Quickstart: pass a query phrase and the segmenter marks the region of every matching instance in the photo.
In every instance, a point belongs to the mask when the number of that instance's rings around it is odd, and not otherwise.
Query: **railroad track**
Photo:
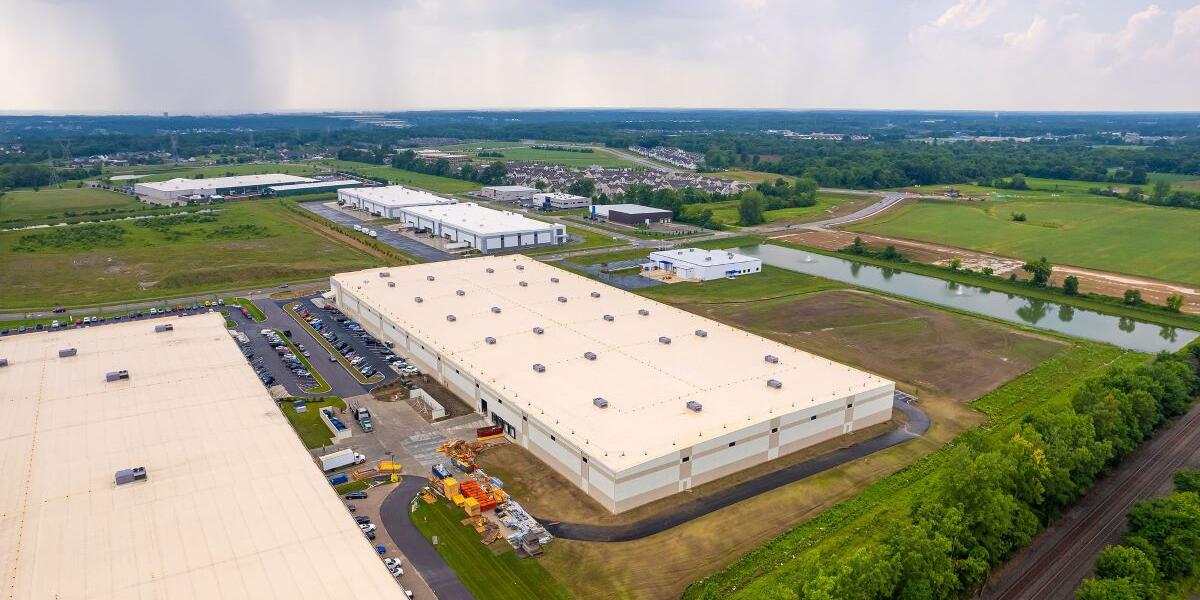
[[[1041,548],[1036,540],[1011,560],[1020,562],[1017,574],[999,572],[994,574],[995,586],[983,590],[978,597],[984,600],[1016,600],[1021,599],[1070,598],[1074,588],[1060,591],[1067,578],[1086,570],[1097,552],[1123,528],[1126,515],[1136,502],[1148,496],[1183,464],[1184,460],[1200,446],[1200,404],[1196,404],[1187,414],[1152,438],[1120,467],[1115,474],[1104,480],[1072,510],[1063,515],[1063,519],[1073,519],[1057,536],[1053,526],[1045,533],[1056,536],[1049,547]],[[1082,514],[1071,514],[1075,510],[1082,510]]]

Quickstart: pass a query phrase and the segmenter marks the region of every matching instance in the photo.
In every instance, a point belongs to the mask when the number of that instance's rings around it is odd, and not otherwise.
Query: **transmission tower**
[[[172,133],[170,136],[171,148],[171,152],[173,160],[173,164],[177,166],[179,161],[178,158],[178,142],[176,133]]]
[[[55,166],[51,150],[47,147],[47,157],[50,170],[50,174],[49,187],[55,187],[60,186],[61,180],[58,174],[58,170]]]

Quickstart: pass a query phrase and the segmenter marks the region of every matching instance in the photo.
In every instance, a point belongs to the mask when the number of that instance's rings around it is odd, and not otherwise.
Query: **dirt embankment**
[[[1015,271],[1022,280],[1027,275],[1019,268],[1024,264],[1023,260],[932,243],[843,231],[822,229],[791,232],[769,236],[773,239],[831,250],[843,248],[852,243],[855,237],[861,237],[872,249],[893,245],[909,259],[917,262],[946,265],[955,258],[960,259],[963,267],[975,270],[990,266],[997,274],[1004,275]],[[1128,288],[1139,289],[1147,302],[1162,305],[1170,295],[1181,294],[1185,300],[1183,312],[1200,313],[1200,288],[1131,275],[1114,273],[1066,265],[1055,265],[1051,283],[1060,287],[1065,276],[1073,275],[1079,279],[1081,290],[1120,298]]]

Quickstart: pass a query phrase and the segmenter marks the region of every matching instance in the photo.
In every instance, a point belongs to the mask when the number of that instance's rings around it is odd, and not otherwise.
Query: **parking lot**
[[[422,242],[379,227],[374,227],[378,232],[378,240],[405,252],[427,261],[441,261],[459,257]],[[301,207],[329,220],[349,228],[365,223],[363,219],[353,215],[348,211],[342,210],[337,207],[318,202],[300,203]]]

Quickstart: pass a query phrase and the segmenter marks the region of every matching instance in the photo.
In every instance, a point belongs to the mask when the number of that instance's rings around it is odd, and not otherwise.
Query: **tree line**
[[[904,523],[891,525],[881,541],[867,543],[842,560],[820,560],[807,564],[792,585],[781,585],[772,592],[775,600],[869,600],[894,598],[948,600],[972,593],[981,586],[992,569],[1010,557],[1073,501],[1084,494],[1105,471],[1122,460],[1163,422],[1185,412],[1200,386],[1191,357],[1162,353],[1149,363],[1134,368],[1116,367],[1087,381],[1074,393],[1068,405],[1040,410],[1022,420],[1007,437],[999,438],[972,431],[960,436],[960,450],[951,458],[953,464],[932,484],[932,491],[916,504]]]
[[[102,171],[98,165],[91,168],[57,169],[38,164],[18,163],[20,164],[0,164],[0,189],[6,189],[32,187],[36,188],[50,185],[56,173],[60,180],[75,180],[99,175]]]

